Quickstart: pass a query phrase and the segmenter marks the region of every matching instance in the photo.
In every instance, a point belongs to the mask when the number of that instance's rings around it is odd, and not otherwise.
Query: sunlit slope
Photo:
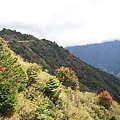
[[[73,55],[69,53],[69,51],[64,49],[64,48],[57,45],[57,43],[49,41],[44,39],[40,40],[36,38],[31,35],[22,34],[19,32],[13,31],[8,29],[4,29],[0,32],[0,36],[4,38],[8,43],[9,46],[16,54],[21,56],[25,60],[29,62],[35,62],[43,67],[43,69],[47,69],[49,73],[54,74],[55,69],[56,69],[62,66],[72,68],[75,72],[78,77],[80,83],[80,87],[81,91],[93,91],[97,93],[98,93],[104,90],[107,90],[112,94],[113,98],[119,102],[120,102],[120,79],[117,78],[112,75],[108,74],[85,63],[80,60]]]

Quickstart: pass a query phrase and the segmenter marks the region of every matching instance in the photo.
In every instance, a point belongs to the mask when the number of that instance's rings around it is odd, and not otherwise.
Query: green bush
[[[35,64],[33,64],[28,68],[27,73],[29,79],[27,85],[27,87],[30,86],[35,83],[38,78],[39,74],[42,69],[39,65]]]
[[[61,84],[57,78],[55,77],[50,77],[50,79],[46,85],[44,89],[44,94],[50,98],[54,103],[58,100],[60,92],[61,92]]]
[[[39,102],[38,104],[37,102],[37,108],[35,112],[35,116],[34,120],[54,120],[55,114],[55,106],[52,101],[48,100],[50,99],[46,97],[47,98],[42,98]]]
[[[7,46],[3,40],[1,38],[0,40],[0,113],[5,116],[7,115],[8,116],[15,112],[17,108],[18,104],[17,103],[17,93],[23,90],[24,90],[25,87],[28,79],[27,76],[26,72],[25,72],[21,66],[17,61],[17,59],[12,56],[11,52],[7,47]]]
[[[13,88],[10,88],[12,87],[8,84],[10,83],[2,84],[0,82],[0,112],[2,116],[10,116],[17,110],[18,106],[17,93],[17,89]]]
[[[10,86],[11,84],[11,88],[13,87],[14,89],[14,87],[18,89],[19,92],[23,90],[24,90],[25,87],[28,80],[27,74],[26,73],[17,60],[17,58],[16,58],[11,55],[11,51],[10,51],[2,40],[0,40],[0,64],[2,71],[1,69],[0,76],[0,82],[5,82],[5,81],[9,82]]]

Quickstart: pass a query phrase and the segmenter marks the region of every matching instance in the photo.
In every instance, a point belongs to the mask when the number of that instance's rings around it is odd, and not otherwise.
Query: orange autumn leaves
[[[61,81],[63,85],[67,87],[72,87],[70,88],[74,90],[79,89],[79,84],[78,79],[73,70],[67,67],[61,67],[57,69],[56,68],[55,74],[60,81],[60,83]]]
[[[112,97],[108,91],[106,90],[102,92],[99,94],[99,103],[105,107],[107,109],[109,109],[112,104],[113,99],[112,98]]]

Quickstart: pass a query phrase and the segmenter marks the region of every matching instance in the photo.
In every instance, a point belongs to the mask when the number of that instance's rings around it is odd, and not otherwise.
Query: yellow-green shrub
[[[69,68],[61,67],[57,69],[56,68],[55,74],[60,81],[60,83],[61,81],[63,85],[67,87],[71,87],[73,90],[78,89],[79,89],[79,84],[78,79],[73,70]]]

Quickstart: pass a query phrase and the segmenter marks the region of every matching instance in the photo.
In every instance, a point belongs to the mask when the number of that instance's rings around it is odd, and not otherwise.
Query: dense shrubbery
[[[61,88],[61,85],[59,81],[56,77],[50,77],[50,79],[47,83],[44,89],[44,94],[50,98],[55,104],[59,98],[59,95],[61,90],[60,86]]]
[[[35,112],[35,116],[34,120],[54,120],[55,116],[55,106],[53,102],[51,101],[46,97],[47,98],[42,98],[37,104],[37,108]]]
[[[56,69],[55,74],[63,85],[67,87],[71,87],[73,90],[78,89],[79,89],[79,84],[78,79],[75,74],[73,70],[69,68],[68,68],[63,67]]]
[[[37,81],[38,77],[38,75],[41,73],[39,72],[43,69],[38,65],[36,64],[32,64],[27,70],[27,74],[29,79],[27,85],[27,87],[31,85]]]
[[[107,109],[109,109],[112,104],[113,99],[112,98],[112,97],[108,91],[106,90],[102,92],[99,94],[99,103],[105,107]]]
[[[2,40],[0,42],[0,65],[2,70],[1,71],[0,76],[1,82],[5,82],[5,81],[9,82],[9,85],[10,83],[12,88],[17,87],[17,88],[19,92],[23,90],[25,88],[28,78],[26,73],[19,63],[17,62],[17,58],[13,58],[9,49],[5,47],[5,46]]]
[[[17,93],[24,90],[25,87],[28,79],[27,80],[27,75],[26,73],[20,65],[21,64],[17,63],[17,59],[12,57],[10,50],[6,47],[6,45],[2,39],[0,39],[0,67],[1,65],[0,70],[0,113],[2,113],[2,115],[10,115],[10,114],[15,112],[17,107]]]
[[[5,83],[0,83],[0,112],[2,115],[3,116],[11,116],[18,108],[17,92],[17,89],[15,88],[11,88],[10,84],[9,83],[9,82]]]

